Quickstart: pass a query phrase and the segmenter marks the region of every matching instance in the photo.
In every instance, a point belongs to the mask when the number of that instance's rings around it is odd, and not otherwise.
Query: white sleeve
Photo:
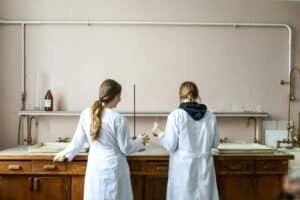
[[[73,160],[73,159],[78,152],[79,152],[83,145],[87,140],[87,136],[83,127],[83,119],[82,114],[81,114],[78,125],[76,129],[75,133],[70,144],[62,151],[62,155],[66,156],[68,160],[69,161]]]
[[[213,142],[213,147],[211,148],[217,148],[219,144],[220,139],[219,138],[219,133],[217,125],[216,117],[214,116],[213,120],[212,121],[213,124],[212,125],[213,130],[214,134],[213,132],[214,137]]]
[[[174,153],[177,149],[178,145],[178,141],[179,135],[178,125],[176,122],[174,114],[172,114],[168,116],[166,127],[165,131],[160,134],[159,136],[160,144],[170,153]]]
[[[134,140],[130,138],[130,132],[128,124],[125,118],[121,116],[116,120],[115,126],[116,134],[116,136],[120,151],[124,154],[129,154],[134,153],[144,148],[143,141],[141,138],[137,138]]]

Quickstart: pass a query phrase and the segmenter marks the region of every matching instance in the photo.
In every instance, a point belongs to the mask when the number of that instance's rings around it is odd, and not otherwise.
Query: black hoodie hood
[[[186,111],[193,119],[197,121],[202,119],[207,111],[207,106],[204,104],[199,104],[196,102],[187,102],[185,103],[181,103],[179,107],[180,108]]]

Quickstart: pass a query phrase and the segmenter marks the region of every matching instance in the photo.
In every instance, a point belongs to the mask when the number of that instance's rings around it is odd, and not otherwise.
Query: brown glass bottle
[[[47,111],[53,111],[53,96],[50,89],[48,90],[47,90],[44,100],[44,110]]]

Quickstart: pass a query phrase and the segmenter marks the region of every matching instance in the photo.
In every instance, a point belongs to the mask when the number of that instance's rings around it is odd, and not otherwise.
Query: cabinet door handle
[[[288,163],[288,161],[282,161],[283,166],[284,165],[287,165]]]
[[[52,164],[48,164],[50,165],[45,165],[42,167],[46,170],[56,170],[57,168],[57,166]]]
[[[29,190],[32,191],[33,189],[33,177],[29,177],[28,180]]]
[[[275,166],[273,165],[264,165],[263,168],[265,170],[274,170],[275,168]]]
[[[8,170],[21,170],[22,168],[22,166],[17,164],[11,164],[9,165],[8,166]]]
[[[159,171],[167,171],[168,169],[168,167],[164,166],[160,166],[156,167],[156,170]]]
[[[243,166],[239,165],[227,165],[226,168],[230,170],[241,170]]]
[[[33,191],[34,191],[38,192],[39,190],[39,178],[34,178],[33,181]]]

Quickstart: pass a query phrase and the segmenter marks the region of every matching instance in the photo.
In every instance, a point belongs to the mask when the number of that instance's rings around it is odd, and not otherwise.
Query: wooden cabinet
[[[167,177],[168,171],[168,157],[163,157],[163,159],[158,159],[154,157],[148,157],[148,159],[135,159],[131,157],[127,159],[128,161],[131,173],[131,180],[133,189],[134,199],[137,200],[165,200],[166,198]]]
[[[52,162],[52,156],[8,157],[0,157],[0,200],[42,200],[46,199],[57,200],[83,200],[84,178],[87,156],[77,156],[73,162],[57,163]],[[293,156],[285,155],[261,156],[233,156],[215,155],[214,158],[220,200],[277,200],[281,189],[281,180],[288,168],[288,161]],[[165,200],[167,188],[168,160],[168,156],[130,156],[128,159],[131,175],[131,179],[134,197],[135,200]]]
[[[26,176],[18,175],[20,176],[12,175],[4,175],[0,177],[0,199],[7,200],[41,200],[45,199],[58,200],[64,200],[68,199],[69,193],[68,188],[69,190],[68,178],[61,176],[55,177],[57,176],[49,176],[45,177],[35,176]]]
[[[41,200],[45,199],[58,200],[66,200],[70,199],[71,188],[70,185],[70,178],[64,174],[67,172],[65,163],[54,163],[51,161],[0,161],[0,199],[7,200]]]
[[[32,177],[32,181],[33,185],[32,190],[33,188],[32,196],[31,200],[40,200],[44,199],[59,200],[64,200],[69,199],[69,181],[67,177],[59,176],[48,176],[44,177]]]
[[[145,189],[144,200],[165,200],[166,198],[167,176],[162,176],[156,175],[154,176],[147,176],[145,179]]]
[[[250,200],[277,200],[281,191],[282,178],[288,169],[288,160],[277,157],[277,159],[265,156],[257,156],[259,157],[250,156],[246,158],[237,156],[233,160],[231,156],[231,158],[221,157],[215,157],[215,163],[217,176],[217,180],[220,197],[221,200],[233,200],[237,199]]]
[[[28,176],[18,175],[0,175],[0,199],[3,200],[30,200],[31,198],[31,190],[30,186],[31,180]]]

